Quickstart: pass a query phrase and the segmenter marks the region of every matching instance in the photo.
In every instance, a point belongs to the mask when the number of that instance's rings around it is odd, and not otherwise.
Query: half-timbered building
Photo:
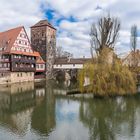
[[[22,26],[3,32],[0,32],[0,83],[11,83],[27,81],[33,81],[34,79],[34,73],[36,70],[36,57],[38,57],[38,53],[34,51],[33,50],[31,46],[30,42],[24,27]]]

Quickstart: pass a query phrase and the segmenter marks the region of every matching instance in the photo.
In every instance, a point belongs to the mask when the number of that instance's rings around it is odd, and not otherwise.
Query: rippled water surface
[[[98,99],[78,97],[71,97],[63,95],[67,89],[63,87],[59,88],[54,84],[50,84],[43,82],[45,83],[29,83],[15,84],[8,86],[0,86],[0,140],[64,140],[140,140],[140,96],[133,97],[129,97],[121,98],[123,97],[114,98]]]

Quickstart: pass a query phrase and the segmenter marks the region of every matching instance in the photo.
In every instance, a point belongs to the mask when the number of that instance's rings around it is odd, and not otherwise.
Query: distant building
[[[138,50],[136,50],[136,52],[131,51],[122,61],[124,63],[122,64],[130,67],[137,66],[139,67],[140,65],[140,51]]]
[[[46,64],[46,69],[45,67],[46,72],[45,73],[47,77],[47,78],[51,78],[52,74],[53,65],[55,57],[56,43],[56,29],[46,20],[42,20],[40,21],[33,26],[31,28],[31,43],[34,50],[39,52],[41,56],[45,62]]]
[[[27,81],[33,81],[34,79],[34,73],[36,69],[35,67],[36,63],[36,58],[38,55],[38,53],[33,51],[33,50],[30,44],[29,39],[24,28],[25,27],[16,27],[18,28],[11,29],[7,31],[3,32],[0,32],[0,83],[11,83]]]
[[[55,62],[53,66],[54,69],[59,69],[57,70],[61,69],[59,70],[63,69],[67,70],[74,69],[83,69],[84,64],[89,61],[91,61],[91,59],[89,58],[74,58],[60,57],[62,58],[57,58],[55,61]]]

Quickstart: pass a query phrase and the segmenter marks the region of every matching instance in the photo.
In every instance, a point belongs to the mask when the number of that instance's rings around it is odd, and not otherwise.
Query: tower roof
[[[57,29],[53,27],[51,23],[48,22],[48,20],[40,20],[40,21],[35,24],[36,25],[31,26],[31,28],[39,27],[44,26],[48,26],[56,30]]]

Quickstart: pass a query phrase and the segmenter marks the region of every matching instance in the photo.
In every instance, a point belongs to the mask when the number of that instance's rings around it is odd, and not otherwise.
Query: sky
[[[136,24],[138,28],[138,32],[140,32],[140,7],[139,9],[140,1],[138,0],[0,0],[0,32],[12,28],[24,25],[30,38],[30,27],[40,20],[43,19],[48,19],[50,23],[54,25],[55,28],[57,28],[57,46],[61,46],[64,50],[73,53],[74,57],[90,57],[90,36],[89,36],[91,24],[96,23],[99,18],[108,14],[109,12],[111,16],[119,17],[121,24],[120,36],[118,39],[115,49],[116,53],[120,56],[126,55],[130,50],[130,29],[132,25]],[[140,49],[140,39],[139,37],[140,33],[138,33],[138,40],[137,45]]]

